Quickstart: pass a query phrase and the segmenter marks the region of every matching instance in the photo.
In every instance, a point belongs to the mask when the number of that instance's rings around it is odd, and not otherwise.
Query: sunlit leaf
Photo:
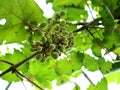
[[[120,74],[120,71],[115,71],[117,72],[113,72],[109,74],[107,74],[106,79],[107,77],[107,81],[111,83],[111,82],[115,82],[116,81],[119,85],[120,83],[120,76],[119,78]]]
[[[74,43],[75,47],[79,50],[85,50],[89,49],[92,45],[92,41],[91,37],[87,36],[87,34],[79,33],[81,34],[76,35],[75,38]]]
[[[83,63],[84,67],[91,71],[94,71],[99,69],[99,65],[97,60],[94,58],[88,55],[85,55],[85,57]]]
[[[107,82],[106,78],[102,78],[100,82],[99,81],[95,87],[91,84],[87,90],[108,90],[107,83]]]
[[[26,29],[24,28],[27,21],[32,21],[39,22],[43,21],[44,17],[43,18],[43,13],[42,11],[33,0],[13,0],[9,2],[9,0],[0,0],[1,11],[0,14],[0,18],[2,18],[6,19],[6,21],[5,25],[0,25],[0,43],[2,43],[5,39],[7,43],[14,42],[19,42],[27,39],[29,35],[27,31],[28,30],[24,30]]]
[[[79,22],[82,18],[83,19],[84,16],[84,19],[87,18],[88,14],[87,16],[87,11],[83,10],[84,9],[76,8],[69,7],[67,8],[66,9],[67,13],[66,16],[69,20],[74,21],[75,21],[75,20]]]

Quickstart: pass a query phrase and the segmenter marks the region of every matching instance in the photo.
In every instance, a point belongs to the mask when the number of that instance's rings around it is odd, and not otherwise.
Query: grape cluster
[[[61,12],[56,14],[53,18],[49,19],[46,23],[41,23],[39,26],[39,31],[40,29],[43,34],[43,38],[42,36],[41,40],[37,41],[32,43],[31,50],[33,52],[38,52],[37,56],[36,54],[36,59],[38,59],[43,62],[45,61],[48,56],[52,56],[54,59],[58,58],[59,55],[60,57],[61,52],[65,53],[66,50],[73,46],[74,37],[72,32],[68,32],[68,30],[67,32],[68,26],[65,19],[62,19],[62,16],[65,15],[63,11]]]

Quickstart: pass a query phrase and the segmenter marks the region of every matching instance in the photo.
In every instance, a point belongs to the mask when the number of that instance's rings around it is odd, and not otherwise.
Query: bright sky
[[[55,83],[57,82],[55,81],[53,82],[53,86],[54,86],[53,90],[72,90],[73,86],[74,88],[74,83],[72,82],[76,82],[79,86],[80,84],[81,90],[86,90],[86,87],[88,87],[90,83],[89,82],[84,76],[82,73],[78,78],[73,78],[72,77],[71,82],[69,82],[65,84],[64,84],[61,86],[57,87]],[[46,4],[45,1],[46,0],[35,0],[38,4],[43,10],[44,12],[44,16],[49,18],[50,17],[53,15],[54,11],[52,9],[52,4],[48,3],[50,4]],[[32,86],[31,85],[31,84],[24,80],[23,83],[24,81],[24,85],[22,82],[12,83],[12,84],[9,89],[10,90],[34,90],[36,89]],[[88,77],[89,76],[92,81],[93,79],[94,84],[95,84],[103,77],[101,73],[99,72],[101,71],[91,72],[87,71],[84,67],[82,69],[84,70],[87,75],[88,73]],[[116,83],[113,83],[109,84],[109,90],[114,90],[112,89],[116,90],[120,90],[120,85],[117,85]],[[0,79],[0,90],[5,90],[6,86],[7,86],[8,82],[4,81],[5,80]],[[96,12],[92,10],[92,12],[94,16],[95,18],[96,16]],[[91,21],[92,17],[90,16],[89,15],[88,21]],[[5,22],[4,18],[1,22],[0,20],[0,24],[4,23]],[[3,47],[1,48],[0,46],[1,51],[3,48]],[[12,47],[16,45],[11,45]],[[87,10],[88,10],[87,6],[86,9]],[[88,12],[89,14],[91,13],[89,12]],[[107,58],[109,57],[107,56],[106,56]],[[89,50],[88,52],[90,52]]]

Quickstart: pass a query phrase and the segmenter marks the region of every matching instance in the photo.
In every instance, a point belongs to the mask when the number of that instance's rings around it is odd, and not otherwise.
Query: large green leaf
[[[84,67],[86,68],[90,71],[95,71],[99,69],[99,65],[97,60],[94,58],[86,54],[83,62]]]
[[[77,49],[83,51],[81,50],[86,50],[90,48],[92,45],[92,38],[85,33],[81,33],[75,36],[74,45]]]
[[[6,43],[13,42],[19,42],[28,38],[29,34],[28,34],[27,30],[25,30],[24,26],[27,21],[31,21],[40,22],[44,20],[42,19],[44,19],[42,10],[40,9],[34,1],[35,0],[11,0],[13,1],[5,0],[0,0],[0,7],[1,5],[0,11],[1,9],[0,14],[0,19],[5,18],[6,20],[6,21],[5,25],[0,25],[0,43],[1,43],[5,40],[8,42]]]
[[[73,70],[77,70],[81,69],[83,60],[84,58],[84,54],[82,53],[77,52],[73,52],[71,53],[70,54],[70,59],[71,57],[70,63],[72,66],[72,68]]]
[[[57,61],[56,66],[56,72],[60,75],[65,75],[63,74],[70,75],[72,72],[72,66],[70,62],[70,61],[67,60],[67,58],[65,58],[59,61]]]
[[[106,78],[102,78],[100,82],[99,81],[95,87],[91,84],[87,90],[108,90],[107,83],[107,82]]]
[[[86,19],[88,15],[87,12],[88,11],[83,10],[85,9],[71,7],[67,7],[66,10],[67,12],[66,17],[70,20],[75,21],[75,20],[79,22],[83,19]]]
[[[102,6],[102,11],[101,9],[100,13],[102,17],[102,22],[104,26],[114,27],[115,23],[114,21],[114,17],[111,12],[108,6],[104,4]]]
[[[104,74],[110,71],[111,68],[112,70],[112,62],[108,61],[105,61],[102,57],[99,61],[100,69],[103,74]]]
[[[73,72],[78,70],[81,69],[82,65],[82,62],[84,58],[84,54],[77,52],[73,52],[71,53],[70,54],[70,59],[68,62],[67,58],[65,58],[61,60],[56,62],[56,66],[55,69],[56,67],[56,72],[60,75],[65,75],[63,74],[67,75],[71,75]]]
[[[50,89],[51,85],[51,81],[55,79],[57,75],[53,67],[54,67],[54,61],[49,61],[51,62],[47,61],[46,63],[39,62],[41,61],[35,60],[37,61],[31,61],[30,64],[29,68],[31,69],[29,69],[31,74],[33,75],[35,80],[36,80],[40,83],[42,83],[40,84],[44,87],[49,87]]]
[[[117,46],[118,46],[120,42],[119,35],[120,37],[120,33],[116,31],[107,30],[102,34],[104,35],[104,39],[102,43],[105,48],[110,49],[114,46],[112,45]]]

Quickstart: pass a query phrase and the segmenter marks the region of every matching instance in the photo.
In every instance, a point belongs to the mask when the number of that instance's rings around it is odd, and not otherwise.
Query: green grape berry
[[[50,44],[52,44],[52,40],[49,36],[47,39],[47,43]]]
[[[44,23],[41,23],[39,27],[41,28],[45,28],[47,24],[48,23],[42,22]]]
[[[32,47],[31,46],[30,51],[34,52],[35,50],[36,52],[36,48]]]
[[[49,47],[50,50],[54,50],[55,49],[55,45],[54,44],[50,44]]]
[[[61,20],[60,24],[61,23],[63,25],[67,24],[66,23],[66,21],[65,20]]]
[[[57,24],[56,23],[55,30],[60,30],[60,26],[61,25]]]
[[[60,16],[64,16],[65,15],[65,11],[61,11],[60,14]]]
[[[57,59],[59,55],[59,53],[58,52],[54,52],[50,55],[55,59]]]
[[[42,51],[42,47],[40,46],[38,46],[37,49],[38,52],[41,52]]]
[[[47,40],[47,39],[44,35],[41,40],[42,42],[46,42]]]
[[[36,59],[41,60],[43,59],[43,55],[41,54],[37,54],[36,57]]]

